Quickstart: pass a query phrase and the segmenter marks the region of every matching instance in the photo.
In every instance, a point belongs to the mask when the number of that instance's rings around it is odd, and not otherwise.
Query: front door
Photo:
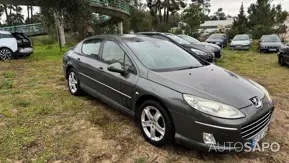
[[[105,86],[101,93],[118,104],[128,109],[132,109],[132,102],[134,97],[135,91],[135,85],[138,79],[137,71],[130,58],[119,44],[113,41],[108,40],[104,43],[103,50],[101,58],[103,63],[104,63],[103,68],[102,78],[101,81]],[[123,66],[123,68],[128,70],[130,73],[124,76],[119,73],[108,71],[107,67],[111,64],[115,63],[118,62]]]

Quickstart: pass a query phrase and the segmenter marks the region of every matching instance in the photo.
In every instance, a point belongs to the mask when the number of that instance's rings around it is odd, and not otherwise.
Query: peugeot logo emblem
[[[263,105],[262,104],[261,100],[257,97],[254,97],[249,100],[253,103],[252,104],[257,108],[259,108]]]

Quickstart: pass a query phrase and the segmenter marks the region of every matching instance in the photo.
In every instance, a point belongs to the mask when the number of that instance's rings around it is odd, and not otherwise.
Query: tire
[[[68,71],[68,74],[67,83],[70,93],[75,96],[81,95],[82,92],[80,88],[80,83],[77,72],[72,68]]]
[[[158,102],[153,100],[148,100],[144,102],[143,102],[138,110],[138,114],[137,112],[138,118],[138,122],[142,133],[146,140],[150,143],[156,146],[162,146],[167,144],[172,143],[174,134],[174,127],[172,119],[170,115],[167,110],[164,109],[162,105]],[[154,136],[151,135],[154,134]]]
[[[279,57],[278,60],[278,61],[281,66],[285,66],[285,63],[283,57]]]
[[[0,51],[0,60],[4,61],[7,60],[12,60],[14,56],[13,52],[8,48],[1,48]]]

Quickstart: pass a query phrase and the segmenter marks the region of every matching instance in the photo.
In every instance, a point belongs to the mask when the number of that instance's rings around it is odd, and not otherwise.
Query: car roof
[[[3,30],[0,30],[0,33],[3,34],[11,34],[11,32]]]
[[[124,34],[120,35],[102,35],[92,36],[86,39],[102,38],[107,38],[114,39],[120,41],[120,40],[125,41],[131,41],[135,42],[146,41],[159,41],[159,39],[154,38],[143,35],[129,34]]]

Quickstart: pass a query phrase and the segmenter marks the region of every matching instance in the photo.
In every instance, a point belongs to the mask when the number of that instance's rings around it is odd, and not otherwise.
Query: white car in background
[[[0,31],[0,60],[10,60],[16,58],[25,57],[31,55],[33,52],[32,42],[31,41],[27,36],[22,33],[16,33],[18,32],[12,33],[7,31],[1,30]]]

